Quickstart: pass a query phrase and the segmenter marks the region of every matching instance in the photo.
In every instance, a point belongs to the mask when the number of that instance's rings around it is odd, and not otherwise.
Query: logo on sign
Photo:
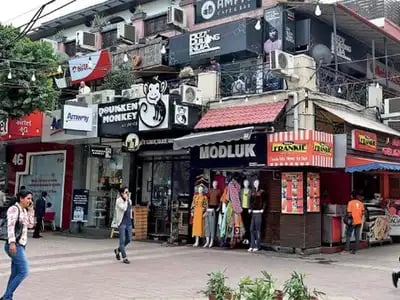
[[[85,115],[74,114],[72,113],[68,113],[65,121],[68,122],[76,121],[80,122],[82,121],[86,123],[89,121],[89,116]]]
[[[134,122],[136,125],[137,119],[138,102],[134,102],[130,103],[111,105],[99,108],[99,115],[102,124],[110,124],[120,122]]]
[[[7,118],[5,119],[0,120],[0,136],[3,136],[8,134],[8,120]]]
[[[272,146],[272,152],[293,152],[306,153],[307,151],[307,144],[305,143],[283,142],[285,143],[273,143]]]
[[[139,114],[140,120],[146,127],[151,128],[156,128],[160,126],[164,121],[166,117],[167,112],[167,108],[162,98],[167,88],[167,81],[160,82],[157,77],[152,79],[152,81],[144,84],[144,93],[146,96],[146,101],[142,101],[140,105],[140,112]]]
[[[318,152],[322,154],[331,155],[332,153],[332,147],[329,146],[324,143],[320,142],[314,142],[314,146],[313,147],[315,152]]]
[[[200,147],[200,159],[204,159],[231,158],[255,157],[257,156],[254,149],[256,144],[238,144],[236,145],[230,145],[206,146]]]
[[[348,45],[346,45],[346,40],[345,38],[341,36],[336,34],[336,50],[337,56],[346,60],[351,61],[352,59],[346,55],[348,54],[346,53],[351,53],[352,51],[352,47]],[[333,32],[331,35],[331,51],[334,55],[335,51],[335,35]]]
[[[233,15],[248,11],[257,7],[257,1],[253,0],[223,0],[225,1],[217,0],[197,0],[196,11],[197,16],[201,19],[196,21],[208,21],[212,19],[215,19]]]
[[[221,38],[220,34],[212,34],[214,35],[209,34],[210,30],[206,30],[204,31],[199,32],[191,34],[190,33],[189,40],[189,55],[196,55],[210,52],[218,50],[222,49],[221,48],[220,46],[212,46],[213,41],[219,41]]]
[[[123,149],[126,151],[130,152],[134,152],[138,150],[140,146],[140,140],[138,135],[133,133],[130,133],[126,138],[123,144]]]

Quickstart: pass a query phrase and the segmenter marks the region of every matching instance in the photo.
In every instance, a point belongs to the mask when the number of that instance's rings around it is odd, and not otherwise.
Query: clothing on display
[[[197,193],[199,194],[194,195],[192,204],[191,208],[192,208],[193,219],[192,236],[201,237],[204,235],[203,220],[203,214],[206,210],[207,209],[208,201],[207,197],[201,193]]]
[[[217,174],[214,178],[213,180],[217,181],[218,185],[218,188],[222,191],[224,191],[226,186],[226,178],[225,176],[221,174]]]
[[[218,208],[220,204],[221,195],[221,191],[218,189],[211,188],[209,192],[209,208]]]
[[[250,203],[251,217],[250,231],[251,233],[251,242],[250,246],[249,251],[257,251],[260,249],[261,237],[261,233],[263,214],[266,207],[265,194],[266,196],[265,190],[258,190],[258,186],[259,182],[255,180],[255,189],[252,194]]]

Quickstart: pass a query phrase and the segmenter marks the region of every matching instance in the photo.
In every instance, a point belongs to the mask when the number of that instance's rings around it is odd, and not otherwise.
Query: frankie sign
[[[266,166],[266,152],[267,148],[266,135],[252,135],[251,140],[242,140],[201,146],[192,148],[191,155],[192,161],[196,167],[204,168],[213,167],[238,167],[261,166]]]

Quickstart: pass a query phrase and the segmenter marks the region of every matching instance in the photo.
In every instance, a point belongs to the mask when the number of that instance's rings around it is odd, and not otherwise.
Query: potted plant
[[[309,291],[308,287],[305,285],[304,281],[305,275],[303,274],[298,273],[294,271],[291,275],[291,278],[286,281],[284,285],[284,289],[283,291],[285,295],[287,295],[289,300],[296,300],[300,299],[305,300],[317,300],[318,296],[325,295],[324,293],[315,289],[313,291]]]
[[[270,274],[262,270],[263,277],[258,277],[253,280],[249,277],[242,279],[239,283],[239,291],[235,295],[238,300],[242,299],[263,300],[275,300],[276,298],[275,288],[274,287],[275,283]]]
[[[224,272],[218,271],[207,274],[209,278],[207,282],[207,289],[202,292],[207,296],[208,296],[209,300],[231,300],[232,298],[232,289],[230,288],[226,285],[226,281],[227,277],[224,274]]]

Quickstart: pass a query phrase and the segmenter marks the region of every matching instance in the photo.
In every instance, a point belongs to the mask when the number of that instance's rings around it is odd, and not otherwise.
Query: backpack
[[[0,219],[0,240],[8,241],[8,225],[7,218],[2,218],[4,219]],[[16,223],[14,228],[15,230],[16,242],[18,243],[22,235],[23,225],[20,221],[20,210],[17,206],[18,211],[18,215]]]

